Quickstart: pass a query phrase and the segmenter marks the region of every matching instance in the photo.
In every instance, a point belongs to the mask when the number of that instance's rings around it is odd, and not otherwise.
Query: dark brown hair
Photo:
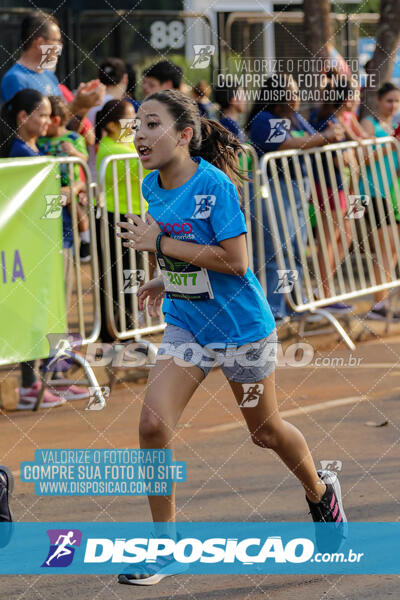
[[[55,25],[60,26],[57,20],[54,16],[40,10],[37,10],[26,16],[22,21],[21,25],[20,42],[23,51],[29,49],[35,39],[42,37],[45,39],[49,36],[50,26]]]
[[[109,101],[96,113],[95,126],[95,132],[96,142],[100,141],[102,137],[102,130],[107,131],[107,123],[117,123],[124,117],[126,105],[131,103],[127,100],[120,100],[114,99]]]
[[[378,89],[377,93],[378,99],[380,99],[388,93],[394,91],[400,91],[399,87],[397,86],[391,82],[386,82]]]
[[[12,145],[18,131],[17,118],[18,113],[24,110],[29,116],[37,109],[45,97],[40,91],[27,88],[16,93],[10,100],[3,104],[0,115],[0,157],[8,157]]]
[[[69,110],[67,103],[59,96],[49,96],[48,98],[50,102],[51,106],[51,118],[56,116],[60,117],[60,125],[63,126],[68,122],[72,115]]]
[[[245,179],[240,171],[238,163],[238,152],[242,149],[239,141],[224,127],[217,122],[200,116],[196,102],[177,90],[166,90],[153,93],[143,101],[154,100],[166,105],[168,111],[174,120],[176,131],[182,131],[187,127],[193,128],[193,136],[189,145],[189,152],[191,156],[199,156],[223,171],[238,188],[241,179]]]

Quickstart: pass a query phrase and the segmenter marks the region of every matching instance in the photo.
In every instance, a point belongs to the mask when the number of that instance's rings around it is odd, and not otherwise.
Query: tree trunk
[[[375,51],[368,68],[368,72],[372,75],[368,78],[367,85],[362,93],[360,115],[362,117],[376,113],[376,92],[383,83],[390,80],[392,74],[395,56],[400,42],[400,0],[381,0],[380,17],[377,30]]]
[[[328,41],[333,41],[333,37],[330,13],[330,0],[304,0],[303,5],[304,17],[305,45],[309,55],[304,58],[326,58],[326,53],[325,46]]]

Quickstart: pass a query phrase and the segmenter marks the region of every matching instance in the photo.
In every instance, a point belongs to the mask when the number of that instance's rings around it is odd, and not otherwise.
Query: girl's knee
[[[263,426],[251,433],[251,437],[254,444],[260,447],[275,450],[277,449],[280,443],[281,435],[281,430],[282,424],[278,424],[275,426]]]
[[[158,440],[163,443],[167,437],[166,432],[165,426],[159,416],[146,412],[141,415],[139,426],[139,432],[140,438],[147,440],[156,442]]]

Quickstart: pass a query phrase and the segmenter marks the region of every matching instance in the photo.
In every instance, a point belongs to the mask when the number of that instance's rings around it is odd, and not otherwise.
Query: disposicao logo
[[[67,567],[72,563],[75,551],[75,547],[79,547],[82,539],[82,532],[76,529],[72,530],[64,529],[56,529],[52,530],[48,530],[47,532],[50,542],[50,548],[46,559],[41,566],[44,567]]]
[[[134,538],[130,539],[120,538],[115,540],[104,538],[99,539],[91,538],[87,540],[84,563],[104,563],[110,560],[114,563],[130,563],[155,562],[159,557],[172,555],[175,561],[186,564],[195,562],[206,563],[231,563],[240,562],[245,564],[264,563],[267,559],[271,559],[278,563],[300,563],[307,562],[314,554],[314,543],[309,538],[294,538],[284,545],[280,536],[270,536],[264,541],[260,538],[249,538],[241,540],[222,538],[210,538],[203,541],[195,538],[184,538],[176,542],[172,539],[158,538]],[[250,547],[254,549],[250,555],[247,551]]]

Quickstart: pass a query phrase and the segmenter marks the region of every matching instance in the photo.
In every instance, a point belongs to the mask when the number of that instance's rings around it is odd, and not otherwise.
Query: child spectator
[[[43,154],[55,156],[74,156],[86,162],[88,159],[88,153],[83,136],[66,128],[70,115],[67,104],[58,96],[50,96],[49,99],[51,106],[51,122],[47,130],[47,135],[39,138],[37,143],[39,148]],[[81,214],[81,218],[78,223],[81,241],[80,257],[82,262],[90,262],[90,246],[89,227],[88,220],[86,215]],[[72,224],[71,217],[67,209],[65,209],[66,214],[65,219],[68,223],[68,226],[64,228],[64,237],[68,239],[69,247],[72,247]],[[60,164],[61,182],[61,186],[69,186],[68,164]],[[79,166],[75,164],[74,169],[75,179],[85,181],[85,177]],[[68,307],[71,291],[71,285],[67,285],[67,305]],[[70,277],[68,282],[71,284]]]
[[[125,161],[118,161],[117,168],[119,211],[120,215],[115,214],[113,175],[113,168],[111,164],[107,168],[105,176],[105,199],[108,215],[108,231],[111,262],[111,271],[113,291],[113,297],[116,301],[114,308],[114,313],[116,320],[118,313],[118,300],[119,294],[117,278],[117,269],[122,267],[116,262],[115,239],[115,222],[126,220],[124,215],[129,212],[142,216],[140,201],[140,187],[138,175],[138,159],[129,159],[129,169],[131,181],[132,211],[128,208],[126,180]],[[129,136],[133,137],[132,127],[135,116],[135,111],[131,103],[127,100],[109,100],[97,114],[96,119],[96,139],[99,143],[97,155],[97,170],[99,174],[102,161],[108,156],[137,153],[133,141],[125,141]],[[114,341],[107,328],[107,319],[105,303],[105,268],[101,248],[101,238],[100,221],[96,219],[97,231],[99,266],[99,275],[101,294],[101,329],[100,336],[103,342],[110,342]],[[125,294],[126,318],[127,327],[131,326],[132,318],[130,307],[132,293]],[[130,270],[129,252],[127,248],[122,248],[123,270]],[[143,262],[141,254],[136,253],[136,269],[143,269]],[[121,129],[121,119],[132,122],[132,126]],[[143,213],[147,208],[147,204],[144,200]]]
[[[219,122],[234,135],[241,143],[245,143],[245,135],[237,121],[240,114],[244,113],[246,109],[246,103],[242,89],[235,87],[222,87],[214,89],[214,98],[220,109],[220,115]]]

